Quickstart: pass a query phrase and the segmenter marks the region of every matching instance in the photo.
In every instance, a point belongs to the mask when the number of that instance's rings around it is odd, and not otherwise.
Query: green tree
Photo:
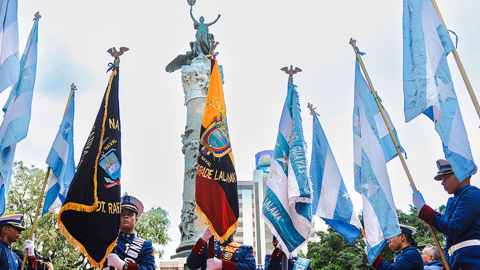
[[[29,238],[42,188],[45,180],[46,172],[43,170],[34,166],[28,167],[20,161],[14,163],[12,180],[10,186],[10,190],[8,198],[6,211],[8,214],[19,213],[24,214],[24,224],[27,229],[23,232],[19,241],[12,245],[13,249],[23,250],[24,241]],[[42,257],[50,257],[56,269],[87,269],[88,265],[86,261],[86,257],[75,249],[66,239],[64,235],[58,230],[57,221],[57,214],[53,211],[41,217],[41,207],[35,231],[35,247]]]
[[[38,203],[45,178],[46,172],[43,170],[34,166],[28,167],[21,162],[14,162],[13,174],[7,203],[6,214],[20,213],[24,214],[24,224],[27,229],[23,232],[19,241],[12,245],[13,249],[23,250],[24,241],[29,237]],[[57,221],[57,213],[53,210],[42,217],[39,215],[35,230],[35,247],[41,256],[51,258],[55,268],[59,270],[67,270],[72,269],[83,270],[92,269],[85,255],[79,252],[68,242],[63,234],[58,230]],[[170,240],[166,232],[170,225],[167,212],[159,207],[155,207],[143,213],[136,227],[137,235],[150,241],[155,245],[166,245]],[[160,258],[164,250],[156,250]]]
[[[329,226],[327,232],[316,232],[320,239],[318,243],[309,242],[308,247],[307,258],[311,259],[311,264],[313,269],[333,269],[337,270],[364,269],[372,269],[369,265],[367,258],[364,251],[365,245],[361,236],[351,245],[339,234]],[[397,211],[399,222],[401,224],[412,226],[416,228],[417,232],[414,237],[419,247],[429,244],[434,244],[433,238],[429,230],[428,225],[418,218],[418,211],[415,207],[411,206],[408,214],[398,210]],[[389,262],[392,262],[395,254],[386,243],[379,255]],[[435,230],[438,240],[442,246],[445,242],[445,236]],[[445,206],[441,206],[438,211],[444,215]]]
[[[337,270],[346,269],[370,269],[364,250],[364,243],[361,237],[355,240],[353,244],[351,245],[338,233],[329,226],[327,232],[320,231],[316,232],[320,239],[318,243],[310,242],[308,244],[307,258],[311,259],[311,265],[313,269],[333,269]]]
[[[170,226],[170,222],[168,218],[168,213],[160,207],[152,207],[151,209],[143,213],[138,222],[135,226],[135,229],[137,236],[146,239],[150,241],[155,245],[165,245],[171,240],[166,233]],[[158,254],[159,258],[163,258],[164,250],[159,249],[155,249],[156,253]]]

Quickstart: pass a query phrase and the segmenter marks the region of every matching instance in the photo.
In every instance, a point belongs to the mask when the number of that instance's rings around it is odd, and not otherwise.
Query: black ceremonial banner
[[[61,231],[72,245],[88,257],[90,264],[95,268],[101,267],[105,261],[107,255],[112,251],[115,246],[120,226],[120,175],[122,159],[121,154],[121,140],[118,89],[118,67],[114,67],[112,74],[94,125],[85,145],[81,157],[76,173],[71,184],[64,203],[58,215],[58,224]]]

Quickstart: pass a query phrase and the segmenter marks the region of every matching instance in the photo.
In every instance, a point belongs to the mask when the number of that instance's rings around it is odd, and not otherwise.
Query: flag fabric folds
[[[306,145],[304,140],[301,116],[300,111],[298,94],[291,78],[288,84],[288,91],[280,121],[277,139],[267,180],[264,199],[262,209],[262,218],[267,224],[270,230],[276,237],[280,241],[278,246],[287,256],[292,257],[297,253],[303,245],[307,243],[312,229],[312,207],[311,203],[313,198],[306,157]]]
[[[197,205],[195,209],[206,225],[210,225],[210,231],[220,242],[224,242],[235,231],[238,226],[239,208],[238,200],[237,181],[231,144],[229,136],[222,82],[217,62],[215,61],[212,71],[207,95],[205,108],[200,131],[200,145],[196,177],[195,196]]]
[[[122,159],[121,154],[121,133],[118,92],[119,74],[117,62],[111,75],[104,97],[93,127],[85,145],[76,172],[68,190],[67,195],[58,215],[58,222],[59,228],[73,246],[86,255],[91,265],[95,268],[101,267],[105,261],[108,254],[114,249],[120,227],[120,180]]]
[[[465,127],[460,110],[449,69],[446,57],[455,48],[430,0],[404,0],[403,31],[404,62],[403,67],[404,108],[406,123],[422,113],[426,115],[435,123],[435,129],[441,138],[446,159],[451,163],[452,168],[460,182],[475,172],[476,168],[473,159]]]
[[[17,13],[18,5],[17,0],[2,0],[0,3],[0,93],[13,84],[17,82],[19,75],[20,64],[19,63],[19,39]]]
[[[361,72],[358,59],[356,60],[355,81],[354,110],[353,118],[354,148],[354,168],[355,190],[362,195],[363,205],[363,218],[366,237],[366,251],[369,262],[372,264],[389,238],[393,237],[401,233],[398,222],[397,214],[390,185],[389,177],[387,172],[386,163],[392,159],[397,155],[393,142],[371,91]],[[395,130],[389,119],[391,130]]]
[[[28,39],[26,47],[21,59],[20,68],[19,79],[12,88],[8,99],[3,110],[5,113],[0,129],[0,216],[4,213],[8,194],[16,146],[16,144],[22,140],[27,136],[31,115],[31,108],[36,75],[37,55],[38,27],[38,18],[36,18]]]
[[[47,213],[61,206],[65,200],[69,187],[75,173],[75,171],[73,137],[74,129],[74,107],[75,92],[73,89],[60,127],[48,156],[46,162],[50,167],[52,171],[52,175],[50,179],[43,207],[42,216]]]
[[[332,152],[323,129],[320,123],[316,112],[312,110],[313,116],[313,136],[312,151],[310,171],[313,192],[312,213],[322,218],[328,224],[339,233],[351,244],[357,239],[361,232],[362,226],[349,195]]]

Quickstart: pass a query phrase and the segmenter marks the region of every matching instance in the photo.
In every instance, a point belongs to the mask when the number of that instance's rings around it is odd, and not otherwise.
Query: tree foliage
[[[138,222],[135,226],[135,229],[137,236],[142,238],[147,239],[156,245],[165,245],[171,240],[166,233],[170,226],[170,222],[168,218],[168,213],[160,207],[152,207],[149,211],[143,213]],[[157,249],[156,252],[161,259],[163,255],[164,250]]]
[[[5,214],[9,214],[20,213],[24,214],[24,225],[27,229],[22,234],[20,239],[12,245],[12,249],[23,250],[24,241],[29,238],[37,207],[47,172],[34,166],[28,167],[21,162],[14,162],[13,175]],[[66,239],[64,235],[58,230],[57,221],[57,213],[54,211],[48,213],[41,217],[42,205],[40,211],[35,229],[35,247],[42,257],[50,257],[56,270],[81,269],[92,269],[86,257],[75,249]],[[138,236],[151,241],[155,245],[166,245],[170,240],[166,232],[170,225],[167,212],[159,207],[154,207],[148,211],[144,212],[135,228]],[[164,250],[156,250],[161,259]]]
[[[317,242],[309,242],[308,247],[307,258],[311,259],[311,265],[313,269],[329,270],[372,269],[369,264],[366,255],[364,251],[365,245],[361,236],[351,245],[339,234],[329,226],[327,232],[320,231],[316,232],[321,241]],[[416,228],[417,232],[414,237],[420,248],[427,244],[435,244],[427,224],[418,218],[418,211],[415,207],[411,206],[408,214],[398,210],[397,211],[400,224],[412,226]],[[391,263],[396,254],[386,244],[379,255]],[[445,240],[444,235],[435,230],[439,242],[444,246]],[[444,215],[445,206],[440,206],[439,212]]]

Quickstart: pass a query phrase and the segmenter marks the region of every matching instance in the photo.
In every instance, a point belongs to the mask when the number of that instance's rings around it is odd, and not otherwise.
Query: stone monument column
[[[201,54],[193,59],[191,65],[182,65],[181,70],[182,74],[181,78],[185,96],[185,105],[187,108],[187,120],[185,132],[182,136],[183,145],[182,150],[185,162],[184,181],[182,199],[183,197],[183,203],[179,227],[181,234],[181,242],[175,251],[178,253],[170,257],[175,258],[187,257],[205,226],[202,221],[196,213],[195,209],[196,205],[195,200],[195,181],[199,148],[200,129],[205,107],[206,98],[210,77],[211,61],[202,54]]]

